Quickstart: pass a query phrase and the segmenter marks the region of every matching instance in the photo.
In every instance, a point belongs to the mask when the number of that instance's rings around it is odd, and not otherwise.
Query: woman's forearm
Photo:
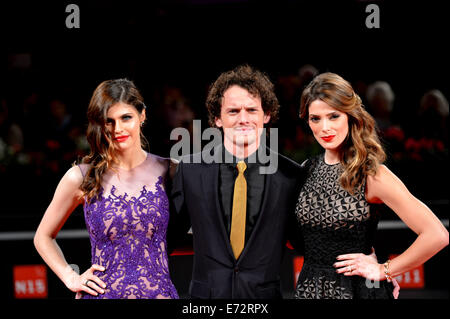
[[[437,253],[448,244],[449,239],[447,230],[445,229],[435,231],[431,230],[420,234],[410,247],[400,255],[391,260],[389,264],[389,271],[392,276],[396,276],[408,271],[413,268],[421,265]]]
[[[50,268],[63,282],[69,289],[73,281],[72,279],[74,275],[78,275],[67,262],[60,248],[55,239],[49,236],[37,232],[34,238],[34,244],[38,252],[43,259]]]

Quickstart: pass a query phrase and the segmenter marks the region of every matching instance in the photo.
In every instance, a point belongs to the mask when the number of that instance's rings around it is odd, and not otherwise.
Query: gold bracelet
[[[384,268],[384,273],[386,278],[388,282],[391,282],[392,281],[392,277],[389,269],[390,260],[389,259],[383,264]]]

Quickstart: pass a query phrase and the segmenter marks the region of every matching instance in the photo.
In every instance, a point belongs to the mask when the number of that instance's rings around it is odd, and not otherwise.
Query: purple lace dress
[[[167,172],[169,160],[148,153],[146,160],[141,164],[129,171],[118,168],[116,172],[109,171],[103,176],[101,192],[88,203],[84,204],[85,221],[90,235],[92,259],[91,263],[106,267],[104,272],[97,271],[93,272],[107,285],[104,293],[97,296],[84,293],[82,299],[147,299],[178,298],[177,292],[171,281],[169,273],[166,234],[169,218],[169,203],[164,187],[164,177]],[[79,166],[84,176],[88,168],[86,163]]]

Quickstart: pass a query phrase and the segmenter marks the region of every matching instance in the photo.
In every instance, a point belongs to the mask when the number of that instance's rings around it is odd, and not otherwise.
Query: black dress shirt
[[[247,184],[247,199],[246,220],[245,243],[247,242],[260,214],[260,210],[264,194],[265,184],[265,174],[260,174],[259,169],[262,164],[257,161],[258,150],[247,158],[243,159],[238,159],[231,154],[223,147],[224,158],[233,159],[232,163],[221,162],[219,169],[219,197],[221,204],[225,227],[229,237],[231,230],[232,208],[233,204],[234,186],[235,180],[238,175],[237,162],[242,160],[246,163],[247,167],[244,174]]]

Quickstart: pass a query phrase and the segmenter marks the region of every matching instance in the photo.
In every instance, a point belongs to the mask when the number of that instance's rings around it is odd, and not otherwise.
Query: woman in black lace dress
[[[295,298],[369,299],[374,298],[392,298],[399,293],[392,285],[391,278],[423,263],[448,244],[449,236],[446,229],[427,206],[412,195],[403,184],[383,163],[385,155],[376,133],[375,121],[364,109],[358,96],[347,81],[334,73],[323,73],[315,78],[304,91],[301,98],[300,118],[307,120],[315,138],[325,150],[323,154],[308,160],[304,164],[308,170],[308,176],[299,196],[296,212],[305,242],[305,257],[303,269],[299,277],[295,294]],[[386,204],[419,236],[405,252],[393,259],[380,264],[372,250],[377,223],[377,217],[370,210],[370,204]]]

